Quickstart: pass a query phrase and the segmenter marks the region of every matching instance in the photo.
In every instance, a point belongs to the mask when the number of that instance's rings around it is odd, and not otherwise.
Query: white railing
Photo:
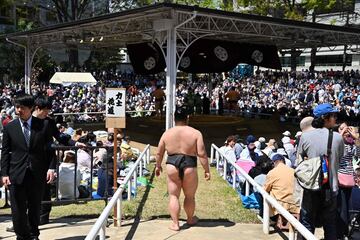
[[[122,194],[128,184],[128,200],[131,200],[131,192],[133,188],[136,192],[137,185],[138,167],[139,169],[139,176],[142,176],[142,168],[149,164],[150,158],[150,145],[147,145],[134,164],[129,172],[121,183],[119,187],[95,223],[86,237],[85,240],[95,240],[98,234],[100,240],[105,240],[106,236],[106,226],[108,217],[112,211],[116,203],[117,222],[119,227],[121,225],[121,218]]]
[[[227,168],[227,164],[231,164],[233,167],[233,174],[232,172],[233,181],[232,185],[234,189],[235,186],[237,171],[245,178],[246,182],[246,194],[249,195],[249,184],[256,188],[257,190],[262,196],[264,200],[263,203],[263,231],[265,234],[269,234],[270,210],[269,204],[276,209],[298,232],[300,234],[307,240],[317,240],[317,238],[306,228],[291,214],[283,207],[272,197],[259,185],[240,167],[236,164],[231,162],[227,159],[219,148],[215,144],[211,144],[211,162],[213,162],[214,156],[214,152],[217,151],[216,164],[217,170],[219,170],[219,162],[221,157],[224,161],[223,169],[224,168],[223,176],[225,180],[227,175],[226,172]],[[289,240],[295,240],[295,233],[289,230]]]

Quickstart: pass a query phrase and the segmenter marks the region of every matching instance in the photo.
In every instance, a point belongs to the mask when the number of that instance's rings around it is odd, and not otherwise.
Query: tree
[[[274,1],[268,0],[266,1],[262,0],[238,0],[238,5],[244,8],[244,12],[252,14],[282,18],[297,20],[303,20],[303,14],[302,10],[301,5],[299,5],[297,0],[272,0]]]
[[[32,0],[32,4],[38,4],[39,8],[43,9],[55,15],[58,23],[69,22],[79,20],[83,18],[87,9],[90,7],[91,0],[84,0],[80,1],[76,0],[50,0],[50,4],[45,5],[42,1],[36,0]],[[76,45],[67,43],[67,46],[70,66],[74,69],[78,68],[78,50]]]
[[[112,0],[110,4],[111,13],[112,12],[122,11],[124,10],[131,9],[144,6],[151,4],[153,4],[158,2],[160,1],[142,0]]]

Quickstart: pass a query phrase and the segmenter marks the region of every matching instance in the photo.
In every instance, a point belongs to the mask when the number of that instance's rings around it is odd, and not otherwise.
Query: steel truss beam
[[[275,44],[280,48],[292,48],[293,46],[305,48],[306,47],[316,47],[334,45],[341,45],[350,44],[360,40],[359,34],[356,34],[322,30],[304,27],[287,25],[268,22],[256,22],[245,19],[203,14],[199,14],[196,18],[185,24],[181,29],[193,33],[212,34],[216,36],[221,36],[222,39],[233,41],[241,41],[243,40],[255,43]],[[186,19],[191,17],[190,12],[182,12],[178,12],[179,19]]]

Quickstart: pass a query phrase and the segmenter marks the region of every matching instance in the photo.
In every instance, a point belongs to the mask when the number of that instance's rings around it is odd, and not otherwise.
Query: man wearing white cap
[[[292,142],[291,135],[292,134],[288,131],[286,131],[282,133],[283,137],[281,140],[282,143],[283,141],[283,143],[288,141],[289,138],[291,143]]]
[[[292,164],[292,166],[295,162],[296,156],[296,151],[294,146],[291,142],[291,139],[288,137],[283,137],[282,140],[283,145],[288,157]]]
[[[292,134],[288,131],[286,131],[281,134],[286,137],[290,137],[291,135]]]

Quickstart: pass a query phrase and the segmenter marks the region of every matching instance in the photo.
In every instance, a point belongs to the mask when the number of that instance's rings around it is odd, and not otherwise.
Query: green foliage
[[[112,10],[112,12],[122,11],[124,10],[131,9],[148,5],[153,4],[158,2],[160,1],[142,0],[113,0],[110,7]]]
[[[271,16],[281,18],[291,19],[298,20],[302,20],[303,16],[301,6],[297,4],[297,1],[293,0],[286,0],[288,1],[280,0],[269,1],[259,0],[238,0],[238,5],[247,8],[246,13],[261,15],[266,16]]]
[[[13,1],[14,0],[0,0],[0,6],[3,7],[11,6],[11,5]]]
[[[168,0],[170,1],[164,0],[115,0],[111,2],[111,7],[113,11],[120,11],[144,6],[163,2],[169,2],[178,4],[191,5],[197,5],[201,7],[208,8],[212,8],[214,9],[218,7],[220,3],[218,2],[221,0]]]
[[[28,19],[20,18],[17,22],[17,29],[22,31],[26,31],[30,30],[34,28],[35,23],[31,21],[26,20]]]
[[[123,60],[122,58],[123,56],[119,53],[121,52],[114,49],[102,49],[99,51],[100,50],[94,51],[92,51],[88,59],[85,63],[85,68],[86,66],[87,71],[95,71],[101,69],[111,69],[115,70],[117,65]]]
[[[0,72],[6,73],[9,75],[9,79],[12,80],[17,80],[24,76],[24,56],[25,58],[24,50],[21,48],[12,44],[8,43],[4,40],[0,42]]]
[[[177,0],[172,2],[179,4],[192,5],[198,5],[199,7],[210,8],[216,8],[217,4],[217,2],[212,0]]]
[[[330,9],[335,5],[337,0],[330,0],[326,1],[320,0],[304,0],[302,1],[304,5],[307,10],[321,10]]]

